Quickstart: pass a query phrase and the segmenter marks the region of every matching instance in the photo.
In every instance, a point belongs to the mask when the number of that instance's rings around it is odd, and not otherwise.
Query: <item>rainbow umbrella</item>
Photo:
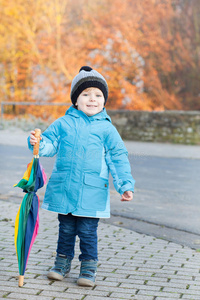
[[[35,135],[38,140],[37,144],[34,146],[33,155],[33,159],[28,165],[23,177],[18,184],[14,185],[23,189],[26,194],[23,199],[18,211],[15,222],[15,245],[18,262],[19,270],[19,286],[23,286],[24,276],[25,271],[30,251],[37,235],[39,227],[39,205],[40,203],[38,195],[36,195],[37,190],[43,186],[46,182],[47,177],[42,166],[39,161],[39,148],[40,136],[41,132],[40,129],[35,129]]]

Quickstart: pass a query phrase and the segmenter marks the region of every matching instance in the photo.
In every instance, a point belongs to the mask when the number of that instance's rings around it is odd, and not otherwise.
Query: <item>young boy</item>
[[[108,116],[104,107],[106,103],[108,95],[108,88],[106,80],[101,74],[89,67],[86,66],[81,68],[78,75],[73,79],[71,87],[71,100],[73,104],[67,111],[65,115],[52,123],[42,135],[40,145],[40,156],[53,156],[57,154],[55,163],[52,174],[48,183],[42,207],[44,209],[58,213],[59,227],[59,234],[57,248],[57,254],[54,265],[47,275],[49,279],[57,280],[61,280],[70,272],[71,262],[74,256],[74,251],[76,235],[80,237],[80,252],[79,259],[81,262],[80,274],[77,283],[82,286],[94,286],[97,268],[98,255],[97,250],[97,230],[99,218],[110,218],[109,181],[109,171],[111,172],[115,188],[121,195],[121,201],[129,201],[133,199],[134,183],[127,155],[127,151],[121,138],[115,127],[112,125],[110,117]],[[35,133],[36,132],[32,131],[28,141],[31,151],[36,142]]]

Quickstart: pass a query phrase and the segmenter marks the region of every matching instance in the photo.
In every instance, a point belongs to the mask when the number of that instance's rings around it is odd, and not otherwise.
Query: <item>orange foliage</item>
[[[200,8],[198,0],[181,2],[172,0],[146,0],[140,1],[122,0],[49,0],[45,1],[37,0],[24,1],[20,0],[1,0],[0,11],[1,18],[0,31],[0,42],[2,46],[0,50],[0,70],[1,74],[0,87],[0,99],[11,101],[25,101],[70,102],[70,87],[71,81],[82,65],[89,65],[96,69],[104,75],[108,82],[109,88],[109,100],[106,108],[145,110],[183,109],[200,109],[197,79],[193,77],[199,78],[199,64],[200,56],[199,47],[195,47],[199,41],[199,18],[197,18]],[[51,112],[56,116],[62,114],[62,107],[48,109],[47,111],[45,106],[35,110],[35,114],[42,114],[46,117]],[[188,71],[194,82],[188,81]]]

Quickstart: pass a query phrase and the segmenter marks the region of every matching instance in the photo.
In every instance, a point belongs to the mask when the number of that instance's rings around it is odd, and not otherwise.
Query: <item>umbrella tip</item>
[[[19,287],[22,287],[24,282],[24,276],[23,275],[19,275],[19,279],[18,284]]]

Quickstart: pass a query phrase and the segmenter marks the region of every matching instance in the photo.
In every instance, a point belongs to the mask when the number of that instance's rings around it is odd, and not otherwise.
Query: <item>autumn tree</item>
[[[0,14],[1,18],[0,31],[0,70],[1,74],[0,87],[0,99],[16,101],[32,101],[69,102],[71,81],[82,65],[90,65],[98,70],[106,77],[109,87],[109,100],[106,108],[149,110],[180,109],[200,109],[198,84],[199,80],[199,19],[200,5],[198,0],[144,0],[140,1],[126,0],[49,0],[45,1],[37,0],[24,1],[20,0],[0,1]],[[63,108],[55,110],[49,109],[44,114],[52,113],[56,116],[63,113]],[[37,114],[41,114],[41,108],[38,108]]]
[[[187,110],[200,110],[200,95],[199,91],[200,73],[200,17],[200,1],[196,0],[191,1],[189,0],[175,0],[173,3],[174,16],[170,24],[171,35],[170,44],[170,56],[174,66],[173,70],[165,75],[162,79],[166,89],[170,90],[179,100],[183,108]]]

